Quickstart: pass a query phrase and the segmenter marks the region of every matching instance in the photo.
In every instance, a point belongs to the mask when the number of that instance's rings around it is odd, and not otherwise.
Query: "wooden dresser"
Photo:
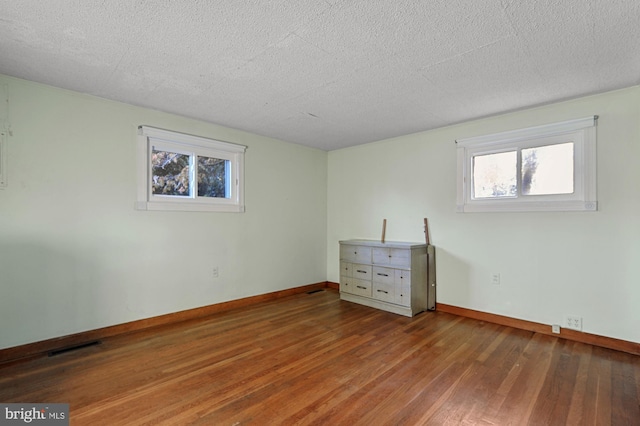
[[[435,249],[431,245],[403,242],[382,242],[371,240],[340,240],[340,295],[342,300],[353,302],[411,317],[422,311],[435,309]]]

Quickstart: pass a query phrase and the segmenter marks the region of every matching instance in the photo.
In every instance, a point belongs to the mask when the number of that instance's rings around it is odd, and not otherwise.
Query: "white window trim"
[[[4,131],[0,131],[0,189],[6,188],[7,184],[7,149],[6,134]]]
[[[228,212],[244,212],[244,155],[246,146],[147,126],[139,126],[137,141],[137,200],[135,207],[139,210]],[[164,149],[187,154],[193,154],[229,160],[231,164],[232,189],[230,198],[194,197],[170,197],[151,194],[151,151],[153,145],[160,146]]]
[[[543,211],[597,211],[596,184],[596,127],[598,115],[589,117],[516,130],[457,140],[457,212],[506,212]],[[574,141],[574,193],[553,195],[517,197],[517,198],[474,199],[472,195],[472,162],[475,155],[486,154],[564,142]]]

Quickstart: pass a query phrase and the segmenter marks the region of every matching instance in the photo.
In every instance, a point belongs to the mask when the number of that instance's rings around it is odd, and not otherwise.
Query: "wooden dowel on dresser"
[[[424,218],[424,224],[425,240],[427,245],[430,245],[430,240],[428,226],[428,219],[426,218]]]
[[[384,243],[385,243],[386,226],[387,220],[385,219],[383,219],[382,233],[381,242]]]

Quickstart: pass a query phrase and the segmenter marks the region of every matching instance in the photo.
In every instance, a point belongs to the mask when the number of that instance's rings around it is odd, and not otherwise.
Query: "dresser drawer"
[[[373,277],[373,281],[390,285],[394,283],[395,279],[395,270],[390,268],[374,266],[372,271]]]
[[[395,303],[394,284],[386,284],[377,282],[373,282],[373,293],[372,297],[375,299],[391,303]]]
[[[372,248],[353,245],[341,245],[340,250],[340,258],[349,262],[358,263],[371,263],[371,258]]]
[[[362,296],[371,297],[372,295],[372,286],[371,281],[362,280],[355,278],[351,278],[353,288],[350,289],[350,293]]]
[[[352,264],[348,262],[341,261],[340,264],[340,275],[346,277],[352,277]]]
[[[395,271],[394,269],[395,275],[395,279],[394,281],[396,285],[404,285],[409,286],[411,282],[411,272],[406,270],[400,270],[396,269]]]
[[[355,286],[352,277],[342,276],[340,278],[340,292],[349,293],[353,293],[352,288],[356,287]]]
[[[351,269],[352,277],[370,281],[372,278],[372,265],[352,264]]]
[[[411,287],[408,285],[404,286],[400,286],[396,285],[394,289],[395,291],[394,303],[404,306],[411,306]]]
[[[394,248],[386,248],[374,247],[372,253],[373,264],[387,265],[392,266],[410,268],[411,253],[410,250]]]

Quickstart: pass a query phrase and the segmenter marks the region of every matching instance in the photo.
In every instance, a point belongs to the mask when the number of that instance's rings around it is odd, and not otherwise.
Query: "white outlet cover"
[[[565,319],[565,327],[573,330],[582,331],[582,317],[570,315],[567,315]]]

